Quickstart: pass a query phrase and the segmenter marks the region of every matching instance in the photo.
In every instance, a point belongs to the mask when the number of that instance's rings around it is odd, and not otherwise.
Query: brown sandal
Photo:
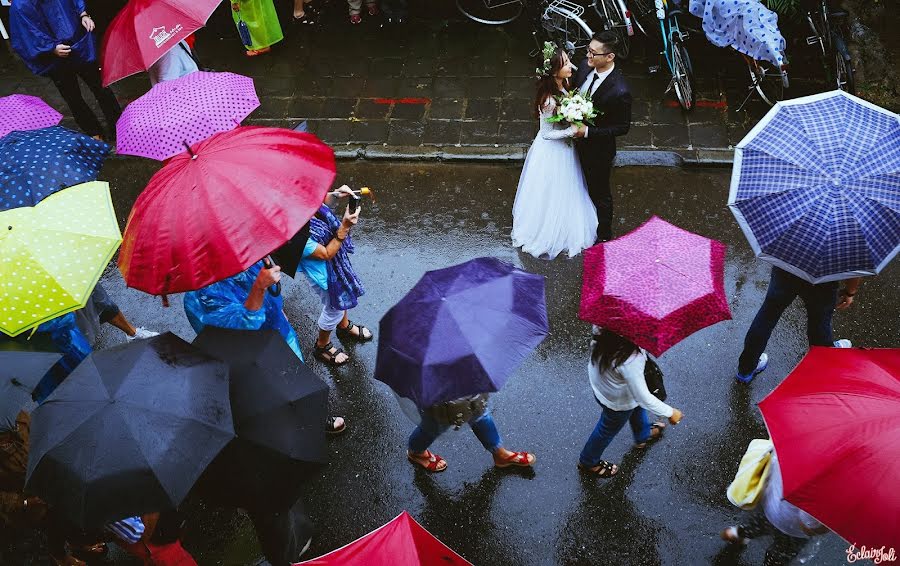
[[[438,473],[446,470],[447,466],[446,461],[440,456],[430,452],[429,450],[425,450],[422,457],[414,456],[410,451],[407,451],[407,457],[409,461],[431,473]],[[427,461],[423,461],[422,458],[427,458]],[[438,467],[443,463],[443,467]]]
[[[349,356],[343,361],[341,362],[335,361],[340,354],[347,354],[343,350],[334,346],[332,342],[328,342],[325,346],[321,347],[314,345],[314,357],[327,365],[334,367],[338,367],[344,365],[350,361]]]
[[[646,448],[650,444],[655,442],[661,439],[666,426],[663,422],[656,422],[651,424],[651,428],[650,437],[643,442],[634,444],[634,448],[641,449]],[[653,432],[656,431],[656,434]]]

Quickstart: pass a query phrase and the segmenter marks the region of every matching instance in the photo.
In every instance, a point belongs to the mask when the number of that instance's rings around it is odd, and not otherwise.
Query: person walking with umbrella
[[[654,397],[647,388],[644,372],[648,359],[646,351],[627,339],[613,332],[594,326],[591,346],[592,352],[588,370],[590,384],[597,402],[602,408],[602,414],[580,454],[578,468],[583,472],[606,478],[616,475],[618,466],[601,459],[603,452],[627,421],[630,425],[635,439],[635,448],[642,449],[661,438],[666,425],[661,422],[650,423],[648,412],[667,417],[671,424],[676,425],[682,418],[682,412]]]
[[[832,320],[835,309],[847,309],[852,305],[861,283],[861,277],[844,280],[841,290],[837,281],[813,284],[776,266],[772,266],[768,290],[764,300],[746,334],[735,377],[740,383],[750,383],[756,375],[765,370],[768,364],[768,356],[764,351],[770,337],[781,316],[788,306],[799,296],[804,303],[807,319],[807,335],[810,346],[829,346],[845,348],[853,347],[849,339],[834,340],[833,335]]]
[[[241,330],[253,330],[272,329],[279,332],[296,356],[303,362],[299,341],[283,310],[283,298],[269,293],[269,288],[279,284],[281,277],[281,268],[277,265],[267,267],[260,261],[238,274],[194,291],[187,292],[184,297],[184,309],[191,326],[199,335],[206,326]],[[346,425],[343,417],[329,417],[326,421],[326,432],[339,433],[345,431]]]
[[[110,131],[114,129],[122,109],[112,91],[102,86],[93,33],[95,25],[89,14],[84,0],[16,0],[10,7],[11,46],[22,58],[28,68],[35,74],[50,77],[67,103],[79,127],[89,135],[99,139],[103,137],[103,130],[96,116],[82,97],[78,81],[79,76],[93,93],[103,113]]]
[[[777,457],[773,450],[769,471],[761,500],[762,510],[755,513],[744,523],[738,526],[730,526],[721,531],[721,538],[732,544],[747,545],[751,539],[771,534],[774,540],[765,552],[764,566],[786,566],[802,549],[811,537],[827,533],[830,530],[809,514],[790,503],[784,497],[781,472]]]

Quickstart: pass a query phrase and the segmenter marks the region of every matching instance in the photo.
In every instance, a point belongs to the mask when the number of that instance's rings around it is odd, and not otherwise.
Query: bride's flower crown
[[[557,47],[554,43],[548,41],[544,41],[541,54],[542,58],[542,66],[535,69],[536,75],[537,78],[541,78],[549,75],[552,66],[551,62],[554,54],[556,53]]]

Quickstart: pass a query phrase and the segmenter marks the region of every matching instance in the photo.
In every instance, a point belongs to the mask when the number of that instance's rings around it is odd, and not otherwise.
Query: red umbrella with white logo
[[[177,46],[179,42],[204,25],[221,0],[130,0],[126,6],[116,15],[104,36],[101,54],[101,71],[104,86],[136,73],[145,71],[168,51]]]

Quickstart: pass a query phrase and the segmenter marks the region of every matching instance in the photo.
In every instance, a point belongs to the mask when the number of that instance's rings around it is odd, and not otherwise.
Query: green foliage
[[[797,18],[802,12],[801,0],[761,0],[764,5],[773,11],[781,15],[791,18]]]

